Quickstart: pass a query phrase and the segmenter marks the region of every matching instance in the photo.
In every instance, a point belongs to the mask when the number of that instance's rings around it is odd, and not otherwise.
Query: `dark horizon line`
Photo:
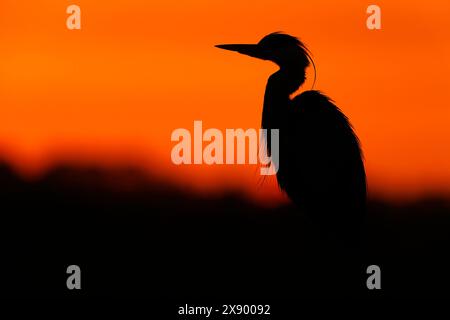
[[[133,190],[138,192],[147,190],[151,191],[157,189],[166,193],[181,194],[185,197],[196,199],[222,199],[228,197],[233,197],[247,203],[254,205],[260,205],[257,201],[241,193],[239,189],[235,188],[224,188],[220,191],[215,191],[208,193],[192,190],[194,189],[186,190],[181,183],[177,183],[172,179],[165,179],[160,176],[154,171],[146,170],[135,164],[120,164],[112,166],[104,166],[96,164],[84,163],[72,163],[69,161],[60,161],[50,166],[35,177],[29,178],[22,174],[11,163],[0,158],[0,193],[3,188],[7,177],[25,185],[33,185],[48,181],[58,184],[58,178],[67,178],[71,179],[71,185],[80,188],[91,186],[101,187],[103,192],[113,191],[125,184]],[[424,192],[418,196],[392,197],[375,196],[369,192],[368,199],[368,203],[375,203],[399,206],[430,202],[447,204],[450,208],[450,195],[445,192]],[[101,179],[114,178],[127,178],[124,184],[119,183],[115,184],[111,184],[111,179],[107,182]],[[275,207],[289,206],[291,203],[277,203]],[[80,174],[75,178],[74,173]],[[69,177],[63,176],[70,173]]]

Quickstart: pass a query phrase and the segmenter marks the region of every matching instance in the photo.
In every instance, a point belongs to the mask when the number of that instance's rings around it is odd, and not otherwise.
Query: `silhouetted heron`
[[[290,97],[305,81],[305,71],[312,61],[309,51],[301,41],[295,37],[281,33],[273,33],[266,36],[257,44],[239,44],[217,45],[218,48],[234,51],[253,57],[274,62],[280,69],[269,77],[265,92],[262,116],[262,129],[280,129],[279,164],[277,178],[280,188],[318,224],[352,242],[365,213],[366,195],[366,179],[361,149],[357,138],[347,118],[329,98],[320,92],[315,90],[305,91],[292,99]],[[267,151],[270,156],[270,141],[267,141]]]

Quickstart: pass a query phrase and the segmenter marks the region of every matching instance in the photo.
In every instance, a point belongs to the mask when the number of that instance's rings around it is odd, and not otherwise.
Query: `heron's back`
[[[366,179],[361,149],[357,138],[347,118],[329,98],[317,91],[306,91],[293,99],[283,122],[285,127],[280,128],[280,166],[277,174],[277,178],[280,186],[293,201],[303,208],[315,219],[322,223],[344,227],[350,227],[361,222],[365,213],[366,193]]]

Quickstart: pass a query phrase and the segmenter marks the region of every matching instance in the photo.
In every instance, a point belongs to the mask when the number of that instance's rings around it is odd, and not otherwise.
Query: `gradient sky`
[[[268,201],[281,198],[272,178],[261,184],[257,166],[174,166],[170,160],[170,133],[177,128],[192,128],[194,120],[203,120],[204,128],[259,128],[264,89],[267,77],[277,68],[270,63],[219,50],[213,46],[220,43],[253,43],[272,31],[283,31],[301,38],[312,51],[318,71],[316,87],[332,97],[351,120],[361,140],[366,159],[370,195],[394,198],[409,197],[431,192],[450,193],[450,87],[448,77],[450,73],[450,5],[449,1],[308,1],[217,1],[167,1],[129,0],[125,1],[49,0],[32,1],[0,0],[0,155],[26,174],[36,174],[61,161],[109,166],[129,164],[141,166],[189,188],[208,190],[237,189]],[[378,4],[382,11],[382,31],[368,31],[365,26],[367,5]],[[78,4],[82,11],[82,31],[66,30],[66,6]],[[309,79],[305,88],[312,87]]]

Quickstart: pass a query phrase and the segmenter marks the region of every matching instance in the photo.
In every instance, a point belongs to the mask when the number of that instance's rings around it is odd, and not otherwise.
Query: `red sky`
[[[52,0],[30,1],[1,0],[0,5],[0,154],[26,174],[40,172],[57,162],[64,161],[110,165],[134,164],[158,173],[187,188],[210,190],[237,189],[268,201],[280,198],[272,178],[261,186],[256,166],[174,166],[170,160],[172,130],[183,127],[191,130],[194,120],[202,120],[205,128],[259,128],[264,88],[267,77],[276,70],[275,65],[215,49],[214,44],[255,42],[268,33],[279,30],[300,37],[312,51],[318,70],[316,88],[331,96],[351,120],[361,140],[365,154],[370,194],[394,198],[414,196],[430,192],[450,193],[450,86],[447,77],[450,73],[450,3],[446,1],[374,1],[382,9],[382,31],[368,31],[365,25],[367,1],[351,1],[225,1],[148,1],[140,0],[118,1],[72,1]],[[70,31],[66,28],[66,6],[78,4],[82,11],[82,30]]]

